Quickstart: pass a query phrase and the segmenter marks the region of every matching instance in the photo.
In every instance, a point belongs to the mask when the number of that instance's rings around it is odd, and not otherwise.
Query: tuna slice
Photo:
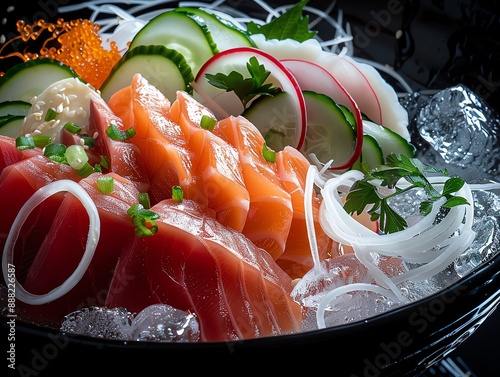
[[[128,208],[137,202],[138,191],[130,181],[112,173],[106,174],[114,178],[114,191],[109,194],[102,194],[97,187],[97,179],[101,174],[95,173],[79,182],[95,203],[98,210],[100,221],[100,237],[92,260],[84,276],[69,293],[49,303],[40,305],[31,305],[20,302],[17,304],[25,317],[57,327],[64,315],[83,307],[104,305],[113,272],[121,252],[135,237],[134,227],[127,213]],[[26,290],[34,294],[44,294],[61,285],[73,272],[82,258],[89,228],[88,214],[76,197],[69,193],[65,193],[61,205],[52,218],[40,217],[36,225],[47,222],[51,225],[32,262],[23,285]]]
[[[302,322],[301,307],[290,297],[292,279],[278,267],[273,259],[265,250],[258,248],[244,236],[230,228],[222,225],[216,220],[214,211],[187,199],[179,203],[172,200],[165,200],[150,208],[159,215],[158,232],[153,236],[139,238],[124,252],[117,265],[106,303],[108,307],[124,307],[133,312],[138,312],[150,304],[163,303],[195,314],[201,329],[200,341],[228,341],[297,332],[301,330]]]

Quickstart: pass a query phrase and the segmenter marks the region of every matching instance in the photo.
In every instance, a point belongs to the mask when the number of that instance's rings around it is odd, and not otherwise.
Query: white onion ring
[[[81,279],[87,270],[92,259],[100,237],[100,220],[96,206],[86,191],[77,183],[70,180],[65,179],[52,182],[38,189],[25,203],[17,215],[12,225],[4,247],[2,258],[2,267],[4,278],[7,284],[8,266],[14,264],[14,247],[20,232],[22,226],[32,211],[47,198],[56,193],[65,191],[69,192],[79,199],[89,215],[89,229],[85,251],[78,266],[68,279],[59,286],[47,293],[39,295],[28,292],[24,288],[16,279],[16,298],[23,302],[33,305],[39,305],[51,302],[61,297],[70,291]]]

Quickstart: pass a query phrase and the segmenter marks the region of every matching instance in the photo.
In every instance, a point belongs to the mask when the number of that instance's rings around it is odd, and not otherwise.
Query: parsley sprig
[[[453,194],[460,190],[465,183],[461,177],[450,177],[444,184],[441,193],[427,179],[429,174],[438,173],[446,176],[450,175],[446,169],[441,169],[426,165],[416,158],[410,158],[404,155],[391,154],[387,156],[385,165],[379,168],[365,171],[365,177],[353,184],[346,198],[344,209],[351,214],[363,212],[367,206],[372,205],[368,212],[373,222],[379,220],[380,230],[386,233],[393,233],[403,230],[408,226],[404,218],[397,213],[388,203],[389,199],[415,188],[422,188],[427,198],[421,202],[419,208],[421,214],[425,216],[431,212],[433,204],[443,197],[447,199],[442,206],[446,208],[469,204],[465,198]],[[396,186],[403,179],[410,183],[403,188]],[[392,190],[391,194],[384,195],[380,188],[386,188]]]
[[[277,87],[273,87],[271,83],[264,84],[271,73],[265,69],[264,65],[260,64],[255,56],[252,56],[246,64],[247,69],[250,74],[250,77],[244,78],[242,74],[236,71],[232,71],[227,75],[222,73],[212,74],[206,74],[206,78],[210,84],[218,88],[223,89],[228,92],[234,91],[244,106],[246,108],[250,101],[257,96],[267,95],[268,96],[272,96],[281,92],[281,89]]]
[[[267,39],[277,39],[281,40],[290,38],[300,42],[313,38],[318,32],[309,30],[309,17],[303,15],[303,8],[309,0],[301,0],[279,17],[268,23],[260,25],[252,21],[247,24],[247,29],[250,34],[264,34]]]

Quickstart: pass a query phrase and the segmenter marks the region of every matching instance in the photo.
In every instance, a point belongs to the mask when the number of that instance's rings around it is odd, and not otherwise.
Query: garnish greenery
[[[127,209],[127,214],[130,216],[135,227],[135,234],[140,237],[151,236],[157,233],[158,229],[158,226],[155,220],[159,219],[159,215],[156,213],[148,209],[146,209],[140,204],[136,204]]]
[[[404,155],[391,154],[387,156],[385,165],[379,168],[364,171],[365,177],[353,184],[346,198],[344,209],[351,214],[363,212],[367,206],[373,205],[368,211],[373,222],[379,220],[380,230],[388,234],[404,230],[408,226],[404,218],[399,215],[388,203],[388,199],[415,188],[422,188],[427,198],[421,202],[419,208],[421,214],[425,216],[431,212],[433,204],[441,198],[447,198],[442,207],[451,208],[456,206],[469,204],[465,198],[453,195],[462,188],[465,183],[461,177],[450,177],[444,184],[441,193],[427,179],[429,174],[438,173],[448,176],[449,174],[446,169],[440,169],[426,165],[416,158],[410,158]],[[402,188],[396,186],[402,178],[410,184]],[[386,195],[381,193],[381,187],[395,191]]]
[[[227,75],[222,73],[212,74],[206,74],[206,78],[210,84],[227,92],[234,91],[242,103],[245,109],[250,101],[257,96],[265,95],[272,96],[281,92],[280,88],[272,86],[272,83],[264,84],[271,73],[265,69],[264,65],[259,64],[258,59],[254,56],[249,59],[246,65],[251,77],[244,78],[242,74],[233,70]]]
[[[264,143],[262,149],[262,153],[265,160],[272,163],[276,162],[276,152],[268,147],[266,143]]]
[[[256,24],[255,22],[251,21],[247,24],[247,31],[251,34],[264,34],[267,39],[277,39],[281,40],[289,38],[301,42],[312,38],[318,33],[315,31],[309,31],[309,16],[304,16],[302,11],[308,0],[301,0],[279,17],[268,23],[263,25]]]

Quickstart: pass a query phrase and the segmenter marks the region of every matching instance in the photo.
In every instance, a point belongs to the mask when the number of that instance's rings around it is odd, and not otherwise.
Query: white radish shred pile
[[[22,226],[32,211],[45,200],[49,197],[59,192],[68,192],[78,198],[87,212],[89,217],[89,228],[85,250],[81,260],[78,266],[68,279],[59,286],[45,294],[36,295],[26,291],[22,285],[16,280],[16,298],[26,303],[33,305],[39,305],[51,302],[61,297],[73,289],[85,274],[92,259],[100,237],[100,220],[97,208],[95,204],[87,192],[76,182],[64,179],[52,182],[38,189],[22,207],[16,217],[13,223],[5,244],[2,257],[2,265],[3,273],[7,286],[8,268],[14,264],[14,248]]]

